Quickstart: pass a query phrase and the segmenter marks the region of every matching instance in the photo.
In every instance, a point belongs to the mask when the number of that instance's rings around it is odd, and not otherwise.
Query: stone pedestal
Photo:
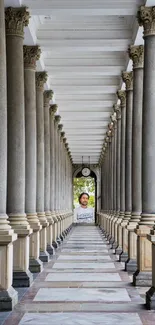
[[[18,239],[14,244],[13,277],[14,275],[13,285],[17,286],[21,286],[21,277],[24,273],[24,279],[22,282],[22,286],[29,286],[32,280],[32,276],[29,271],[29,256],[28,252],[29,246],[29,236],[32,232],[32,231],[26,217],[25,210],[25,122],[24,99],[24,75],[23,48],[24,26],[27,26],[29,21],[29,14],[24,6],[20,8],[7,8],[5,13],[6,29],[6,37],[7,69],[7,92],[8,114],[8,171],[7,202],[7,209],[11,226],[18,235]],[[24,259],[20,257],[24,255]]]
[[[153,229],[147,237],[147,239],[151,242],[152,246],[152,285],[150,289],[146,292],[146,303],[147,309],[151,309],[155,310],[155,230]]]

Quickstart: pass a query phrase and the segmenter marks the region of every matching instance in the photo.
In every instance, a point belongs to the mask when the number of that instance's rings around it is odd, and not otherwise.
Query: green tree
[[[74,178],[73,184],[74,194],[74,208],[76,203],[77,205],[79,196],[82,192],[86,192],[89,193],[90,196],[89,205],[90,206],[94,207],[95,205],[95,184],[94,179],[90,177],[86,178],[84,177],[80,177],[82,178]]]

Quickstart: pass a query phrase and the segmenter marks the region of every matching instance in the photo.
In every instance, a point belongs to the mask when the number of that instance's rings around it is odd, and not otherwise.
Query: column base
[[[148,310],[155,310],[155,288],[153,285],[146,293],[146,306]]]
[[[47,252],[51,255],[55,255],[55,250],[53,246],[54,245],[51,245],[47,244]]]
[[[62,242],[64,239],[63,235],[61,233],[60,238]]]
[[[15,306],[18,302],[18,292],[12,287],[11,286],[8,290],[0,289],[0,311],[11,311]]]
[[[118,255],[122,254],[122,252],[123,252],[121,247],[118,246],[115,251],[115,254]]]
[[[152,283],[152,272],[140,272],[138,269],[133,275],[133,285],[135,286],[148,287],[146,286],[150,287],[149,286],[151,287]]]
[[[112,236],[109,240],[109,244],[112,244],[113,245],[115,241],[113,237]]]
[[[125,263],[125,271],[130,272],[136,272],[137,268],[137,261],[134,259],[128,259]]]
[[[29,268],[30,272],[34,273],[38,273],[42,272],[43,268],[43,264],[41,260],[38,258],[39,259],[30,258],[29,263]]]
[[[14,271],[13,274],[13,287],[30,287],[30,285],[31,285],[33,281],[33,277],[32,273],[28,270],[26,272],[22,271]]]
[[[60,237],[57,237],[57,243],[60,245],[62,241]]]
[[[47,251],[42,251],[44,252],[40,252],[40,254],[39,259],[43,262],[49,262],[49,255]]]
[[[122,252],[119,256],[119,262],[126,262],[128,259],[128,254],[126,252]]]
[[[114,242],[111,247],[111,248],[116,250],[118,248],[118,244],[114,241]]]
[[[52,245],[55,249],[57,249],[59,245],[58,244],[55,240],[54,242],[53,240]]]

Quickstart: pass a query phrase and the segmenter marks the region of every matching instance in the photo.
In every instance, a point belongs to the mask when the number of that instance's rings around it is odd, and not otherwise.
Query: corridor
[[[119,263],[106,239],[99,229],[94,226],[83,226],[75,226],[50,261],[51,262],[45,264],[43,272],[39,274],[34,282],[20,301],[16,306],[13,312],[9,313],[8,318],[0,324],[7,325],[77,325],[137,325],[155,325],[155,313],[150,311],[145,310],[143,298],[139,295],[138,290],[132,286],[128,273],[124,271],[123,263]]]

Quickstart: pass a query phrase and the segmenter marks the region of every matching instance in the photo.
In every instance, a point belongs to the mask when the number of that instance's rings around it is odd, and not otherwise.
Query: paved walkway
[[[3,324],[6,325],[95,325],[155,325],[155,313],[150,311],[146,311],[144,307],[144,300],[139,294],[136,288],[132,287],[129,276],[123,269],[123,265],[117,261],[116,257],[101,234],[100,230],[94,226],[76,226],[73,230],[56,255],[52,259],[45,267],[44,271],[38,276],[32,286],[26,293],[14,310]]]

